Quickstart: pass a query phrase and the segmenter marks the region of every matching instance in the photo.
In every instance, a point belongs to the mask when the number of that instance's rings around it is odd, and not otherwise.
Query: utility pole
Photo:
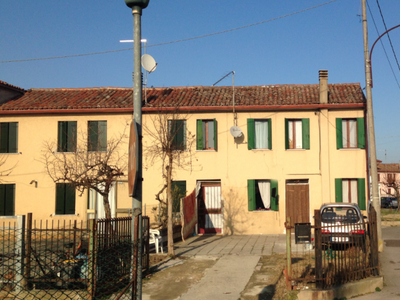
[[[132,232],[134,235],[134,215],[137,214],[139,219],[138,227],[137,278],[137,289],[136,300],[142,300],[142,242],[143,238],[142,213],[142,135],[142,91],[141,68],[141,20],[142,10],[148,6],[150,0],[125,0],[126,5],[132,9],[133,19],[134,23],[133,28],[134,52],[134,88],[133,92],[134,112],[134,121],[137,131],[137,154],[138,158],[137,163],[137,170],[136,172],[137,176],[136,187],[132,197],[132,208],[133,212],[132,221]],[[135,295],[132,295],[132,300],[133,298]]]
[[[381,212],[379,194],[378,186],[377,163],[376,150],[373,113],[372,94],[371,68],[371,64],[369,55],[368,36],[367,20],[366,7],[366,0],[362,0],[363,28],[364,49],[365,65],[366,90],[367,104],[367,118],[368,134],[370,161],[370,175],[372,187],[372,204],[376,211],[377,215],[378,251],[383,253],[383,245],[381,223]]]

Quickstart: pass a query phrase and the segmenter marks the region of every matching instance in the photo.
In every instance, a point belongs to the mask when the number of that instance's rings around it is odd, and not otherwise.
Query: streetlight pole
[[[138,149],[136,152],[138,157],[137,164],[137,172],[136,170],[137,177],[136,188],[132,197],[132,209],[134,213],[137,212],[139,220],[138,227],[137,277],[136,300],[142,300],[142,241],[143,237],[142,220],[142,92],[141,69],[141,21],[142,9],[146,8],[150,0],[125,0],[126,5],[132,9],[133,18],[134,23],[133,28],[133,34],[134,44],[134,85],[133,97],[134,107],[134,120],[137,131],[137,145]],[[134,217],[132,217],[132,232],[134,235]]]
[[[369,54],[368,39],[367,19],[366,8],[366,1],[362,0],[363,28],[364,49],[365,65],[366,90],[367,104],[367,114],[368,136],[369,143],[370,161],[370,173],[372,188],[372,204],[376,211],[377,217],[378,252],[383,252],[383,245],[381,225],[381,211],[379,197],[378,182],[377,167],[376,146],[375,142],[374,121],[373,114],[372,93],[371,86],[372,88],[371,73],[371,66]]]

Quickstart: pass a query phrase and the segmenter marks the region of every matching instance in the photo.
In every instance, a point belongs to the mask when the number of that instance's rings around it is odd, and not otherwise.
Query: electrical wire
[[[339,0],[330,0],[330,1],[308,8],[295,12],[278,17],[251,24],[222,31],[212,33],[194,37],[188,38],[167,42],[150,45],[145,46],[148,48],[151,47],[163,46],[164,45],[182,42],[198,39],[234,31],[254,26],[260,25],[265,23],[274,21],[291,16],[311,10],[337,1]],[[112,53],[132,50],[133,47],[130,48],[115,50],[97,52],[82,54],[59,56],[40,58],[24,59],[14,60],[0,61],[0,63],[8,63],[21,62],[43,60],[56,59],[76,57],[95,55]]]
[[[400,71],[400,66],[394,49],[389,33],[387,33],[387,36],[389,40],[394,56],[398,67]],[[378,0],[376,0],[380,13],[386,32],[388,30],[385,22],[381,8]]]
[[[384,52],[387,60],[391,69],[392,73],[397,84],[400,90],[400,85],[395,73],[393,67],[391,63],[384,45],[382,40],[380,40],[380,42],[382,46]],[[378,36],[382,35],[380,34],[378,29],[370,7],[368,1],[366,1],[370,14],[376,30]]]

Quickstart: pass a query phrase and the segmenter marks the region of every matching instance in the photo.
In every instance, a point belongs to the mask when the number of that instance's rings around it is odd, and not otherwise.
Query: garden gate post
[[[21,215],[17,216],[17,224],[16,243],[15,247],[16,261],[15,270],[16,274],[15,275],[15,279],[16,285],[15,290],[17,293],[21,291],[23,287],[24,269],[25,242],[25,215]]]

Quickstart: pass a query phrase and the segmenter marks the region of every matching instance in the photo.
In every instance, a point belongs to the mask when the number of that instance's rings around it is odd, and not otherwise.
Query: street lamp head
[[[131,8],[138,7],[142,8],[143,9],[147,7],[149,3],[150,0],[125,0],[126,5]]]

